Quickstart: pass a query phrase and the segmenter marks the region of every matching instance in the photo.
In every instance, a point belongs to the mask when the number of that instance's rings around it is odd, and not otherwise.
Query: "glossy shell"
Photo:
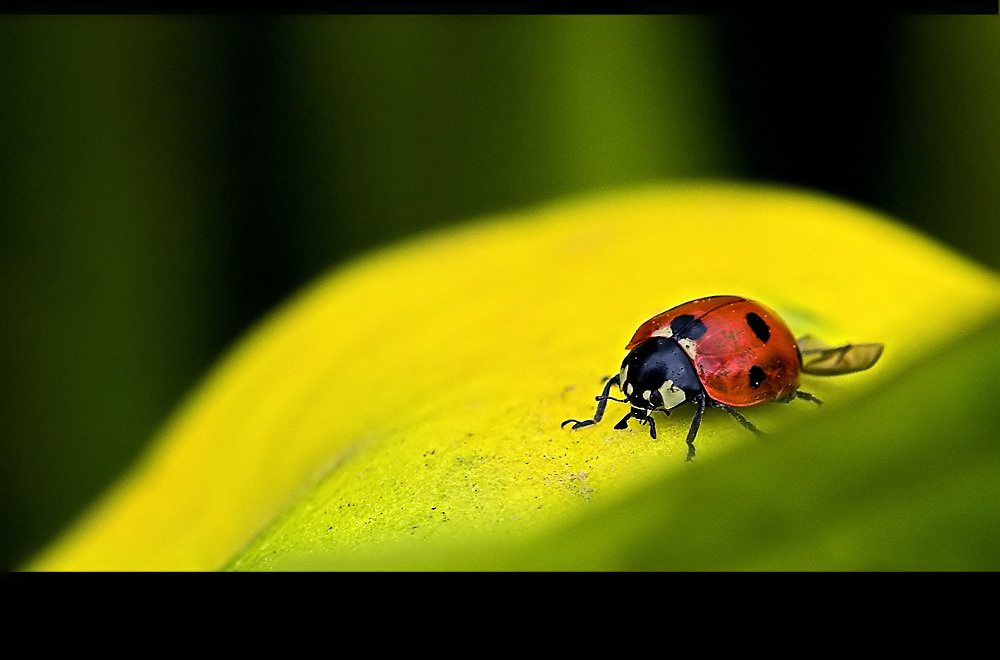
[[[737,296],[713,296],[687,302],[656,315],[639,326],[626,348],[630,350],[650,337],[669,337],[677,341],[691,359],[708,396],[729,406],[744,407],[768,401],[781,400],[792,395],[799,388],[801,360],[794,335],[776,313],[760,303]]]

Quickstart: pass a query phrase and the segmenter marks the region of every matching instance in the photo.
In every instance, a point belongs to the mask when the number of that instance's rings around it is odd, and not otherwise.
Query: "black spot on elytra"
[[[706,333],[706,325],[700,320],[696,320],[693,315],[687,314],[679,316],[672,320],[670,324],[672,335],[674,339],[687,339],[696,340],[701,338]]]
[[[770,338],[770,329],[766,322],[758,315],[753,312],[746,313],[746,320],[748,325],[757,337],[765,344]]]
[[[752,389],[757,389],[766,377],[764,370],[759,366],[756,365],[750,368],[749,373],[750,385]]]

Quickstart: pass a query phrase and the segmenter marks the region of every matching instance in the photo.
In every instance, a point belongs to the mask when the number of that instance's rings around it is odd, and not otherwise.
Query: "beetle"
[[[630,411],[615,425],[615,429],[625,429],[632,417],[649,426],[650,437],[657,438],[652,412],[660,411],[666,414],[685,403],[693,402],[696,408],[687,436],[687,460],[692,460],[696,453],[694,444],[706,407],[722,408],[746,429],[758,435],[762,432],[737,409],[773,401],[788,403],[797,398],[822,404],[818,398],[799,389],[801,374],[832,375],[851,373],[871,368],[881,356],[885,345],[878,343],[849,344],[833,348],[808,337],[797,339],[778,314],[759,302],[735,295],[716,295],[688,301],[654,316],[640,325],[626,346],[627,353],[618,373],[607,379],[592,419],[567,419],[560,426],[571,424],[573,430],[596,424],[602,419],[608,399],[630,404]],[[611,388],[617,386],[625,399],[611,397]]]

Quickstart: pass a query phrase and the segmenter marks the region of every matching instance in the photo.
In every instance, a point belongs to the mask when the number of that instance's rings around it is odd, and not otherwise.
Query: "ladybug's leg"
[[[656,430],[654,421],[651,415],[653,410],[646,410],[633,408],[630,414],[640,420],[641,423],[648,423],[650,430],[650,435],[652,439],[656,439]]]
[[[763,435],[763,433],[756,427],[744,416],[734,408],[718,402],[713,402],[713,405],[724,409],[740,423],[743,427],[752,432],[759,435]]]
[[[628,420],[634,416],[634,410],[630,410],[614,427],[615,429],[620,430],[626,429],[627,427]]]
[[[691,461],[695,456],[695,448],[694,441],[700,428],[702,418],[706,408],[706,396],[704,392],[700,392],[695,398],[698,407],[693,418],[686,438],[687,448],[687,455],[686,460]]]
[[[598,402],[593,419],[583,420],[569,419],[562,422],[561,427],[572,422],[573,426],[570,428],[573,430],[595,424],[602,419],[606,407],[607,401],[610,397],[610,387],[619,385],[619,375],[616,374],[607,381],[601,395],[595,397]]]
[[[788,398],[786,402],[789,403],[794,399],[798,398],[806,400],[813,401],[818,405],[822,405],[822,401],[813,395],[809,393],[798,390],[793,393],[793,395]]]
[[[623,430],[627,428],[628,422],[633,417],[640,420],[640,423],[649,424],[650,428],[650,437],[656,439],[656,430],[654,421],[651,416],[652,411],[648,411],[634,407],[613,427],[617,430]]]

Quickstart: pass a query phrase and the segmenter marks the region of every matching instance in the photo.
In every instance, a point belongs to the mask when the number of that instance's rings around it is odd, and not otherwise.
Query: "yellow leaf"
[[[822,409],[804,402],[751,408],[746,413],[766,432],[818,415],[831,415],[933,349],[989,317],[1000,303],[1000,280],[995,276],[882,215],[827,197],[777,187],[706,183],[642,188],[493,217],[371,254],[324,277],[262,323],[221,363],[153,443],[141,462],[84,519],[28,567],[41,570],[262,568],[289,552],[359,551],[381,544],[420,544],[423,539],[518,538],[587,512],[589,503],[635,492],[652,476],[673,470],[705,469],[731,446],[759,442],[723,413],[709,412],[700,432],[698,462],[686,465],[684,439],[690,417],[683,408],[659,424],[657,441],[642,426],[615,432],[616,409],[599,425],[571,432],[558,426],[565,418],[590,416],[603,377],[616,372],[634,327],[652,315],[693,297],[731,293],[758,299],[779,312],[797,335],[810,334],[828,343],[883,342],[886,354],[871,371],[835,378],[806,377],[803,387],[828,402]]]

